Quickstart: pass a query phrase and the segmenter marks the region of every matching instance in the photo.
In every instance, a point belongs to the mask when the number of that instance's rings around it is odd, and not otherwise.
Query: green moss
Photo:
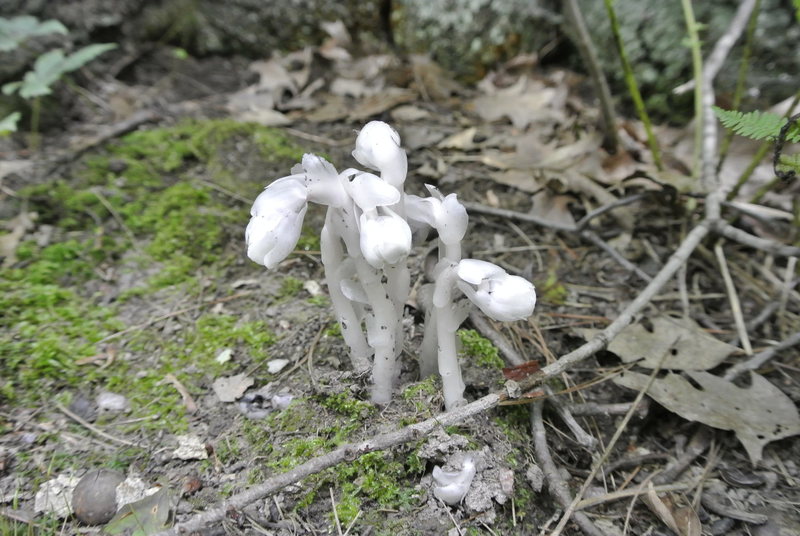
[[[563,305],[568,297],[569,292],[563,284],[559,280],[555,271],[550,271],[544,281],[540,281],[536,283],[537,294],[540,301],[544,303],[549,303],[555,305]]]
[[[320,403],[322,406],[351,419],[363,419],[375,413],[377,408],[369,403],[355,399],[347,392],[321,397]]]
[[[354,439],[354,435],[368,415],[374,414],[375,408],[368,403],[354,399],[347,392],[331,396],[321,396],[305,400],[296,400],[285,410],[271,414],[263,421],[247,421],[243,423],[243,435],[254,453],[264,459],[264,466],[283,472]],[[322,489],[326,494],[329,487],[338,487],[337,514],[342,523],[350,523],[360,509],[367,509],[366,502],[372,502],[380,507],[396,509],[407,508],[414,502],[417,493],[408,479],[413,475],[414,479],[425,469],[422,460],[412,453],[396,456],[387,452],[373,452],[320,473],[306,480],[310,490],[300,497],[296,506],[301,509],[311,504]],[[297,434],[287,440],[283,439],[287,433]],[[275,433],[282,437],[280,441],[274,441]]]
[[[499,355],[498,349],[487,339],[481,336],[477,331],[473,330],[462,329],[458,331],[458,335],[461,342],[463,353],[474,359],[476,363],[480,366],[489,368],[502,369],[505,365],[502,359]]]
[[[315,296],[308,297],[308,302],[313,305],[319,307],[328,307],[330,304],[330,302],[326,295],[319,295]]]
[[[296,296],[303,288],[303,283],[300,279],[290,276],[285,276],[281,282],[281,286],[276,296],[279,299],[284,299]]]
[[[333,322],[328,325],[325,329],[323,333],[326,337],[342,338],[341,327],[338,321],[337,322]]]
[[[424,380],[406,386],[401,393],[401,398],[407,403],[412,404],[416,412],[427,416],[431,414],[431,398],[438,393],[440,389],[439,380],[437,375],[432,375]]]

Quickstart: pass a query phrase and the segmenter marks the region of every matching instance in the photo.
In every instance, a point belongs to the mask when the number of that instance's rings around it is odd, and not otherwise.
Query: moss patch
[[[131,326],[120,317],[119,303],[137,296],[151,295],[169,286],[184,295],[201,290],[200,279],[220,272],[241,256],[243,228],[249,218],[246,204],[236,199],[238,194],[254,198],[270,177],[249,176],[229,162],[232,148],[247,155],[250,162],[262,161],[261,169],[286,169],[304,153],[276,129],[227,120],[183,122],[173,127],[136,131],[75,163],[68,176],[23,189],[18,193],[51,231],[43,248],[32,240],[19,244],[15,266],[0,270],[0,359],[4,373],[0,382],[0,394],[10,400],[33,402],[49,389],[62,387],[97,386],[126,394],[146,412],[183,417],[181,400],[172,386],[164,382],[164,374],[173,372],[190,387],[225,369],[212,359],[222,348],[237,348],[249,357],[261,357],[273,339],[263,322],[241,323],[229,315],[203,315],[179,337],[163,337],[155,326],[100,345],[107,336]],[[116,281],[103,285],[102,278],[132,277],[134,285],[109,299],[104,288],[117,288]],[[133,356],[116,360],[107,368],[98,368],[99,362],[119,354]],[[93,357],[99,358],[97,363],[79,364]],[[228,192],[235,182],[236,194]]]
[[[482,336],[475,330],[461,329],[458,334],[462,347],[462,352],[468,357],[474,359],[476,364],[482,367],[502,369],[505,365],[502,359],[499,355],[498,349],[487,339]]]
[[[265,421],[246,421],[243,425],[243,435],[255,455],[263,457],[265,466],[281,472],[286,471],[314,457],[354,440],[362,423],[376,412],[375,406],[354,398],[346,392],[331,396],[323,395],[295,401],[285,410],[271,414]],[[324,471],[306,480],[308,490],[298,500],[296,508],[301,509],[311,504],[319,494],[332,486],[336,492],[337,514],[342,524],[350,523],[361,509],[364,515],[375,508],[406,509],[412,505],[417,495],[412,481],[423,471],[423,463],[412,453],[395,455],[390,452],[374,452]],[[280,437],[291,433],[292,437],[285,440]]]

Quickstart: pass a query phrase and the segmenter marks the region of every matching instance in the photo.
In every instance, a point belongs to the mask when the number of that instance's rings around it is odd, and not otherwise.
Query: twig
[[[531,410],[531,425],[533,430],[534,446],[537,459],[547,479],[549,491],[564,509],[568,507],[572,501],[568,485],[561,477],[560,473],[551,456],[548,447],[542,412],[543,402],[533,403]],[[589,536],[603,536],[603,534],[584,513],[578,511],[575,515],[575,520],[583,533]]]
[[[570,503],[558,524],[550,536],[559,536],[562,532],[584,494],[593,481],[595,476],[608,458],[613,448],[627,426],[635,411],[636,407],[641,401],[655,380],[658,373],[661,367],[661,362],[668,353],[665,353],[658,365],[651,374],[646,385],[638,394],[631,408],[620,423],[600,458],[596,461],[589,475],[586,479],[578,492]]]
[[[779,352],[800,344],[800,330],[780,343],[754,355],[746,361],[741,362],[727,370],[723,378],[729,381],[734,379],[745,371],[758,369],[775,356]]]
[[[711,53],[705,61],[705,76],[714,79],[718,73],[731,49],[743,32],[750,18],[750,16],[756,4],[756,0],[743,0],[740,4],[727,30],[717,41]]]
[[[591,497],[580,501],[576,507],[576,511],[578,511],[602,504],[642,494],[644,492],[639,485],[633,489],[626,489],[612,492],[599,496]],[[695,485],[692,483],[677,483],[657,486],[652,489],[658,493],[680,491],[688,489]]]
[[[600,404],[593,402],[589,402],[585,403],[579,403],[570,405],[569,408],[573,415],[582,416],[607,416],[626,414],[632,406],[632,403],[622,403]],[[641,405],[638,409],[641,410]]]
[[[792,256],[800,256],[800,248],[793,246],[788,246],[752,235],[725,222],[721,222],[716,226],[715,231],[727,238],[735,241],[747,246],[767,252],[777,256],[789,257]]]
[[[674,462],[668,465],[666,469],[651,479],[653,484],[660,485],[671,483],[701,454],[707,449],[711,441],[712,433],[708,427],[700,425],[684,451]]]
[[[171,373],[167,373],[164,378],[164,380],[172,384],[181,396],[187,413],[195,413],[198,408],[192,396],[183,384]]]
[[[702,494],[702,505],[709,510],[721,516],[745,522],[749,524],[762,525],[766,523],[769,519],[768,515],[760,514],[754,514],[729,507],[721,503],[717,498],[706,492]]]
[[[746,354],[750,356],[753,352],[748,333],[746,328],[742,311],[737,292],[726,261],[721,242],[719,240],[714,247],[714,252],[716,256],[727,292],[739,339]]]
[[[269,495],[282,488],[334,465],[373,451],[386,449],[409,441],[422,438],[441,426],[455,424],[497,406],[507,395],[503,390],[486,396],[467,405],[419,423],[407,426],[396,431],[380,434],[359,443],[344,445],[328,453],[310,460],[285,473],[272,477],[248,490],[228,498],[167,531],[163,531],[157,536],[174,536],[200,529],[207,524],[217,522],[224,517],[228,507],[240,508]],[[620,314],[612,323],[585,344],[520,382],[521,389],[527,390],[547,379],[563,372],[602,349],[627,326],[673,276],[713,226],[711,221],[703,220],[688,234],[659,272],[647,286]],[[202,304],[195,307],[201,307],[208,304]]]
[[[570,430],[578,443],[582,446],[593,450],[599,441],[583,429],[573,416],[568,406],[564,404],[555,396],[553,391],[549,386],[545,386],[544,391],[549,396],[549,400],[553,405],[561,418]]]
[[[140,443],[136,443],[123,439],[115,437],[101,430],[85,420],[58,402],[55,403],[56,408],[67,416],[81,425],[91,432],[103,438],[116,443],[128,446],[137,447],[145,447]]]
[[[580,232],[580,236],[591,242],[604,251],[616,262],[629,271],[633,272],[644,281],[649,283],[652,279],[649,275],[637,266],[626,259],[615,249],[610,245],[604,241],[592,231],[588,230],[584,230]]]
[[[596,49],[587,28],[577,0],[568,0],[563,3],[566,13],[566,18],[570,23],[567,28],[573,34],[574,40],[594,83],[600,102],[600,106],[603,118],[605,137],[605,146],[609,153],[616,153],[620,144],[619,137],[617,131],[617,122],[610,91],[605,77],[598,61]]]
[[[609,203],[591,211],[581,218],[575,225],[576,230],[582,230],[586,228],[591,221],[599,216],[617,208],[631,204],[647,198],[650,194],[648,193],[640,193],[621,198],[616,201]]]
[[[287,486],[342,462],[350,461],[370,452],[382,450],[411,441],[418,440],[443,427],[459,423],[496,406],[503,397],[499,394],[493,393],[467,405],[415,424],[410,425],[394,431],[380,434],[361,442],[345,444],[327,453],[312,459],[284,473],[278,474],[247,490],[229,497],[210,507],[203,512],[195,515],[187,521],[176,525],[168,530],[159,532],[157,536],[178,536],[200,530],[208,524],[216,523],[223,519],[229,508],[240,509],[273,493]]]
[[[330,498],[332,507],[333,514],[337,531],[338,536],[343,536],[341,524],[337,513],[336,504],[332,487],[329,487]]]
[[[743,49],[738,69],[736,85],[733,94],[731,105],[731,110],[739,110],[744,92],[747,75],[750,64],[755,33],[757,25],[761,4],[761,0],[756,0],[749,17]],[[729,147],[734,135],[733,130],[727,130],[720,146],[718,166],[718,173],[721,169],[727,155]]]

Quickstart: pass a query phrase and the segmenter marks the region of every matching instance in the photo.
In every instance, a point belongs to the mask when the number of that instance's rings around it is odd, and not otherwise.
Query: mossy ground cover
[[[250,372],[260,386],[276,379],[261,367],[275,350],[297,344],[274,334],[281,319],[262,314],[266,305],[281,311],[301,308],[306,318],[318,317],[323,336],[318,351],[340,353],[334,363],[347,361],[338,325],[325,319],[329,305],[324,295],[311,296],[303,286],[310,273],[291,269],[272,274],[272,294],[218,308],[197,305],[227,299],[238,291],[231,283],[236,278],[254,279],[255,270],[243,270],[243,228],[248,219],[249,203],[271,179],[286,173],[304,152],[275,130],[229,121],[189,121],[174,126],[134,132],[80,159],[62,176],[20,190],[18,210],[38,213],[37,228],[17,246],[15,263],[0,270],[0,403],[11,408],[42,408],[36,418],[51,421],[61,415],[51,407],[54,400],[66,407],[79,398],[91,399],[102,390],[125,395],[132,409],[124,416],[99,414],[94,424],[118,437],[136,439],[142,446],[107,450],[88,442],[78,454],[54,433],[38,433],[32,451],[21,450],[14,461],[28,482],[18,491],[31,494],[45,481],[64,471],[76,474],[101,466],[119,470],[166,471],[152,453],[173,434],[196,432],[197,423],[219,427],[221,434],[208,436],[215,458],[195,464],[209,491],[206,499],[190,498],[198,508],[347,443],[368,436],[391,420],[400,426],[428,418],[441,410],[440,386],[435,378],[406,385],[388,418],[366,401],[368,395],[339,386],[333,393],[308,387],[287,410],[272,412],[264,421],[249,421],[228,406],[189,415],[181,394],[169,378],[174,377],[196,401],[208,397],[215,378]],[[336,517],[346,526],[358,517],[357,526],[382,526],[382,534],[403,529],[429,496],[419,483],[431,464],[417,455],[419,442],[388,451],[371,453],[313,476],[288,495],[287,507],[301,518],[321,517],[334,526],[329,489],[334,491]],[[501,363],[493,346],[472,330],[460,331],[465,363],[497,374]],[[320,244],[310,224],[303,234],[297,248],[314,255]],[[82,426],[66,420],[61,426],[75,437],[89,434]],[[245,461],[233,479],[220,479],[221,473]],[[0,417],[0,431],[10,431],[15,423]],[[216,357],[229,349],[236,358],[222,363]],[[63,522],[45,520],[56,534]],[[482,448],[480,439],[470,438],[470,449]],[[448,432],[469,435],[469,429],[455,427]],[[306,382],[304,366],[293,374]]]
[[[138,403],[146,401],[152,406],[165,399],[167,413],[180,412],[180,397],[161,382],[167,372],[186,377],[221,373],[223,366],[213,362],[214,351],[233,347],[253,355],[264,355],[265,349],[274,339],[264,322],[241,322],[235,317],[202,312],[177,338],[159,336],[157,325],[108,341],[110,335],[130,327],[128,318],[120,314],[120,305],[132,299],[148,300],[160,291],[191,296],[199,292],[198,278],[217,276],[241,256],[242,229],[248,218],[248,206],[227,192],[235,190],[239,197],[254,198],[270,177],[241,175],[229,162],[230,148],[242,143],[264,171],[287,169],[303,152],[277,130],[226,120],[214,121],[185,121],[175,126],[134,132],[81,159],[66,175],[20,190],[20,209],[37,213],[39,229],[48,229],[47,237],[24,240],[16,250],[17,262],[0,271],[0,353],[3,363],[1,396],[16,403],[34,404],[63,391],[119,390],[131,397],[135,410]],[[112,353],[118,356],[108,367],[99,367],[93,359]],[[126,277],[136,282],[123,290],[117,282]]]

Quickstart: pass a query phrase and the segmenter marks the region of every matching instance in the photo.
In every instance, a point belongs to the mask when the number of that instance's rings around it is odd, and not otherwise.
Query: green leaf
[[[38,57],[34,64],[33,70],[26,73],[21,83],[6,84],[2,89],[6,94],[10,94],[18,90],[21,97],[28,99],[51,94],[51,86],[60,79],[63,74],[76,70],[101,54],[117,46],[113,44],[94,44],[83,48],[68,56],[60,49],[51,50]]]
[[[0,17],[0,52],[6,52],[15,50],[20,44],[30,37],[35,36],[53,33],[67,34],[68,30],[63,24],[56,20],[49,20],[41,22],[35,17],[31,16],[18,16],[10,19]]]
[[[93,44],[85,47],[77,51],[65,58],[63,67],[62,68],[62,73],[73,71],[78,69],[104,52],[114,49],[118,45],[111,43],[107,43],[103,44]]]
[[[23,79],[19,92],[20,96],[26,99],[47,95],[51,93],[50,86],[59,79],[63,72],[62,67],[64,60],[64,54],[62,49],[56,49],[47,52],[36,59],[33,70],[26,73]]]
[[[122,506],[112,520],[105,526],[103,533],[111,535],[148,536],[160,532],[170,525],[172,502],[172,497],[167,488],[163,486],[159,491],[136,502]]]
[[[777,139],[781,129],[787,123],[787,118],[772,113],[755,111],[747,113],[725,110],[714,106],[714,111],[723,125],[727,128],[742,136],[757,140],[770,139]],[[787,131],[786,141],[793,143],[800,142],[800,128],[796,123]]]
[[[2,90],[3,94],[7,95],[11,95],[17,91],[22,84],[21,80],[20,81],[12,82],[7,83],[2,86]]]
[[[8,133],[17,131],[17,123],[21,117],[21,112],[13,112],[7,116],[0,121],[0,136],[4,135]]]

